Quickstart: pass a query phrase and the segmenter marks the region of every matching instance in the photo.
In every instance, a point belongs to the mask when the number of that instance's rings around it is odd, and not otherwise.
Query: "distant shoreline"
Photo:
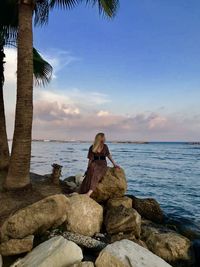
[[[189,141],[191,142],[185,141],[130,141],[126,140],[128,141],[107,141],[107,143],[116,144],[171,144],[181,144],[196,145],[200,145],[200,141]],[[39,142],[62,143],[91,143],[91,140],[57,140],[49,139],[51,140],[45,139],[33,139],[32,142]],[[9,139],[9,141],[12,141],[12,139]]]

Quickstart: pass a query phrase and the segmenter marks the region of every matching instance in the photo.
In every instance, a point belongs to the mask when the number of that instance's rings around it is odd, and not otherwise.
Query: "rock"
[[[82,250],[73,242],[67,240],[60,236],[51,239],[41,244],[35,248],[23,258],[16,261],[11,267],[68,267],[76,263],[80,263],[83,258]]]
[[[70,189],[70,190],[74,191],[73,190],[75,191],[77,187],[76,183],[71,181],[64,181],[64,182]]]
[[[76,264],[75,264],[69,267],[94,267],[94,263],[92,262],[86,261],[88,262],[83,262]]]
[[[111,236],[111,243],[113,243],[117,241],[124,240],[122,239],[127,239],[132,241],[143,247],[148,249],[148,248],[144,241],[140,240],[141,239],[136,239],[134,232],[124,233],[122,232]]]
[[[31,251],[33,247],[33,244],[34,236],[32,235],[29,236],[22,239],[12,239],[6,242],[0,244],[0,252],[2,256],[8,256],[20,254]]]
[[[108,167],[106,174],[98,184],[96,189],[92,195],[92,199],[93,198],[98,202],[103,202],[111,198],[120,197],[124,195],[127,189],[127,184],[125,174],[123,170],[123,169],[112,168]]]
[[[70,241],[72,241],[78,245],[84,248],[93,249],[91,250],[97,251],[101,251],[107,244],[103,242],[87,236],[82,235],[75,233],[64,231],[66,232],[60,233],[58,234],[61,235],[65,238]],[[49,235],[48,234],[48,238],[50,238],[54,237],[58,235],[56,229],[52,231],[51,231]]]
[[[67,216],[67,210],[69,206],[69,202],[68,198],[61,194],[53,195],[43,199],[18,211],[13,215],[8,218],[4,223],[0,231],[1,242],[4,242],[10,239],[16,239],[23,238],[29,235],[40,232],[40,233],[52,227],[55,227],[61,224],[66,220]]]
[[[141,239],[145,242],[149,250],[150,250],[157,255],[173,265],[184,266],[184,267],[192,265],[194,261],[194,256],[191,247],[191,241],[185,237],[171,230],[164,227],[147,222],[143,222],[142,227]]]
[[[75,176],[70,176],[64,179],[63,178],[63,182],[71,182],[75,183]]]
[[[80,174],[76,174],[75,177],[75,182],[77,186],[81,185],[84,179],[84,176],[83,175],[79,173]]]
[[[144,218],[152,221],[158,223],[162,223],[164,219],[164,215],[163,212],[160,207],[159,203],[154,199],[150,198],[140,199],[133,196],[129,196],[131,199],[132,197],[133,208],[138,211],[139,214]]]
[[[3,265],[3,262],[1,254],[0,256],[0,267],[4,266]]]
[[[68,211],[68,219],[66,222],[66,226],[67,230],[76,233],[81,234],[87,236],[92,236],[96,233],[100,232],[101,227],[103,219],[103,208],[96,202],[92,199],[86,195],[82,195],[76,194],[78,195],[74,195],[69,198],[70,202],[70,208]]]
[[[95,267],[103,267],[107,266],[112,267],[165,267],[170,267],[170,265],[163,260],[146,249],[133,242],[129,240],[122,240],[109,245],[104,249],[102,251],[99,255],[95,263]]]
[[[116,234],[120,232],[133,232],[136,238],[140,238],[141,226],[141,217],[136,210],[132,209],[128,209],[122,206],[120,206],[111,209],[107,211],[104,222],[106,229],[109,234]]]
[[[84,176],[81,174],[76,174],[78,175],[68,177],[67,179],[66,177],[63,181],[71,190],[75,190],[80,186],[84,179]]]
[[[107,205],[107,209],[111,209],[111,208],[120,206],[121,205],[127,208],[132,208],[132,199],[126,196],[122,196],[124,197],[113,198],[108,200]]]

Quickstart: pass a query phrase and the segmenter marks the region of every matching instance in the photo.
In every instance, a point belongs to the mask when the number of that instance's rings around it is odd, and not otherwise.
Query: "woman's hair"
[[[98,133],[95,137],[92,148],[92,150],[95,154],[97,152],[101,144],[101,139],[106,136],[105,135],[104,133]]]

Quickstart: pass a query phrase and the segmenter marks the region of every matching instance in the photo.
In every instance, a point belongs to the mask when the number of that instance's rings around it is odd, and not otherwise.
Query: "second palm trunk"
[[[19,15],[18,38],[17,79],[17,98],[15,120],[15,125],[12,148],[10,163],[7,177],[4,186],[7,189],[20,189],[30,185],[30,169],[31,151],[32,129],[33,107],[33,48],[32,25],[32,1],[19,0]]]

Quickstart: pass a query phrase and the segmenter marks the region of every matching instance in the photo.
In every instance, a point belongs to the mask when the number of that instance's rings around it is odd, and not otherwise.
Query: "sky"
[[[40,87],[34,87],[34,111],[33,138],[42,139],[75,140],[91,140],[97,132],[105,132],[108,140],[155,141],[195,141],[200,140],[200,30],[200,2],[196,0],[191,1],[185,0],[121,0],[120,7],[115,19],[109,19],[104,16],[100,16],[96,7],[81,5],[71,10],[54,10],[50,15],[48,25],[34,29],[34,45],[39,51],[52,65],[54,69],[52,80],[50,84],[44,88]],[[6,48],[6,67],[5,99],[8,135],[12,139],[15,107],[16,83],[16,52],[14,48]]]

